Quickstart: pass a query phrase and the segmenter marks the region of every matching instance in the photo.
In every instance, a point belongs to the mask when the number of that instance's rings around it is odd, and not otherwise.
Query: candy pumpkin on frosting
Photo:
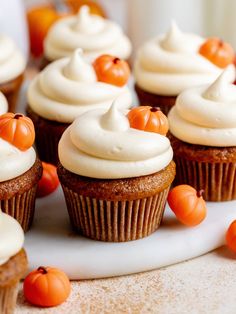
[[[128,81],[130,74],[130,70],[129,66],[127,62],[119,58],[109,55],[101,55],[95,60],[93,64],[98,80],[99,81],[114,85],[121,87],[125,85]]]
[[[228,65],[234,62],[234,60],[235,56],[234,51],[230,44],[227,43],[217,38],[208,38],[202,45],[199,50],[199,53],[216,65],[221,68],[225,68]]]
[[[127,116],[129,120],[130,126],[132,128],[133,128],[150,132],[153,132],[158,133],[162,135],[166,135],[168,131],[168,120],[167,118],[158,107],[144,106],[140,106],[134,108],[130,110]]]
[[[0,116],[0,137],[14,146],[23,151],[27,150],[28,149],[33,145],[35,138],[35,132],[33,123],[30,118],[27,117],[22,114],[7,113]]]

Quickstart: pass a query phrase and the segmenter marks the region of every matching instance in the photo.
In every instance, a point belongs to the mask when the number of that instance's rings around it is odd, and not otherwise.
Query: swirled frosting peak
[[[210,146],[225,147],[236,146],[236,87],[233,83],[235,76],[235,69],[233,72],[231,66],[229,66],[212,85],[204,85],[187,90],[181,93],[178,97],[175,105],[168,115],[171,133],[179,139],[191,144],[196,144]]]
[[[7,82],[15,78],[23,73],[25,69],[26,64],[26,60],[24,58],[22,54],[17,48],[11,38],[8,37],[2,34],[0,34],[0,84],[3,83]]]
[[[20,225],[15,219],[8,215],[4,213],[3,214],[0,208],[0,240],[1,238],[0,245],[0,266],[7,262],[10,258],[16,254],[22,249],[24,241],[24,234],[22,229]]]
[[[156,133],[148,132],[130,128],[128,119],[123,113],[118,110],[116,102],[108,111],[103,109],[93,110],[86,113],[77,118],[72,124],[64,133],[59,143],[59,158],[62,165],[68,170],[79,175],[95,178],[105,178],[107,179],[126,178],[147,175],[159,171],[167,166],[172,159],[173,153],[169,141],[166,137]]]
[[[170,29],[166,34],[151,40],[146,43],[139,49],[135,63],[134,70],[135,78],[138,85],[147,92],[167,96],[176,96],[184,90],[201,84],[210,84],[219,76],[222,70],[207,59],[199,54],[199,49],[205,40],[205,39],[197,35],[183,32],[177,27],[176,23],[173,22]]]
[[[121,87],[98,81],[95,71],[92,65],[85,60],[80,48],[74,52],[72,56],[55,61],[45,68],[31,83],[28,90],[28,102],[33,111],[46,119],[66,123],[70,123],[78,116],[87,111],[97,108],[108,108],[113,101],[118,98],[118,106],[122,109],[129,108],[132,103],[132,96],[127,86]]]
[[[0,92],[0,115],[1,115],[7,112],[8,108],[8,104],[6,99],[4,95]]]
[[[46,58],[52,61],[63,57],[70,56],[76,48],[82,48],[84,52],[86,59],[93,62],[100,54],[111,54],[123,59],[128,59],[131,53],[131,44],[129,39],[124,34],[119,25],[111,21],[90,13],[88,6],[82,6],[77,15],[71,16],[60,20],[51,27],[44,42],[44,49]]]

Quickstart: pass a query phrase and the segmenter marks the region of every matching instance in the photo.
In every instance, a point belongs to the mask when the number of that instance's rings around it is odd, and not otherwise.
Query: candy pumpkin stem
[[[149,110],[152,112],[156,112],[161,110],[160,107],[153,107]]]
[[[21,114],[15,114],[14,119],[18,119],[22,117],[24,116]]]
[[[202,197],[204,193],[204,190],[202,189],[200,190],[198,190],[197,193],[197,197]]]
[[[120,60],[121,59],[116,57],[114,60],[114,63],[117,64]]]
[[[38,267],[37,271],[43,272],[41,273],[43,274],[47,274],[48,272],[46,268],[42,266]]]

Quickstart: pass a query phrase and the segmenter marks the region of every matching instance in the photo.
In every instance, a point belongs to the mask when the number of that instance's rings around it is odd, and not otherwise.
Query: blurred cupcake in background
[[[20,114],[7,113],[0,116],[0,200],[0,206],[2,211],[14,217],[21,225],[25,232],[27,231],[32,223],[34,214],[37,184],[41,177],[42,173],[42,168],[40,160],[36,156],[33,146],[35,136],[33,123],[30,119]]]
[[[235,76],[235,70],[229,66],[212,85],[203,85],[189,89],[181,93],[178,97],[175,105],[170,111],[168,116],[170,128],[170,138],[174,153],[174,159],[176,163],[176,184],[188,184],[192,186],[197,190],[204,189],[204,199],[210,201],[227,201],[236,199],[236,182],[235,178],[236,174],[236,87],[233,83]]]
[[[24,234],[22,229],[19,223],[14,219],[8,215],[3,213],[0,208],[0,273],[0,313],[4,314],[7,313],[11,314],[14,313],[18,292],[18,286],[19,282],[23,277],[26,273],[28,264],[26,254],[23,248],[24,238]]]
[[[234,61],[234,52],[231,46],[216,38],[206,39],[194,34],[183,33],[173,21],[170,29],[165,35],[152,39],[144,44],[139,50],[136,57],[134,69],[135,83],[135,88],[141,105],[159,106],[163,112],[167,114],[175,102],[176,98],[183,90],[202,84],[208,84],[213,82],[227,66]]]
[[[2,34],[0,37],[0,91],[4,94],[7,99],[9,106],[9,111],[15,112],[20,88],[23,81],[24,73],[26,65],[26,61],[22,54],[16,46],[12,39]]]
[[[127,36],[123,32],[120,26],[114,22],[97,15],[91,14],[88,6],[82,6],[77,15],[69,16],[60,20],[52,25],[44,41],[44,56],[45,58],[44,63],[45,65],[60,58],[71,56],[75,49],[79,48],[83,49],[86,60],[93,61],[102,54],[107,54],[114,55],[122,59],[128,60],[131,54],[131,43]]]
[[[34,121],[36,132],[36,145],[40,159],[56,165],[58,161],[58,151],[57,147],[61,136],[67,127],[80,115],[87,111],[97,108],[108,108],[113,101],[118,97],[118,108],[123,109],[131,108],[132,102],[132,96],[127,86],[130,72],[128,64],[124,61],[112,56],[105,55],[100,57],[92,64],[86,61],[82,52],[79,48],[71,56],[55,61],[47,66],[31,83],[28,90],[28,105],[27,110],[28,116]]]

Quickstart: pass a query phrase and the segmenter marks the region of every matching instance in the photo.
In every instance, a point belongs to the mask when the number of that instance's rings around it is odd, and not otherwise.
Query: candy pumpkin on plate
[[[38,185],[37,193],[37,197],[43,197],[48,195],[52,193],[56,190],[59,185],[59,180],[57,174],[57,169],[54,165],[44,162],[42,162],[43,169],[43,173],[42,177],[39,182]]]

